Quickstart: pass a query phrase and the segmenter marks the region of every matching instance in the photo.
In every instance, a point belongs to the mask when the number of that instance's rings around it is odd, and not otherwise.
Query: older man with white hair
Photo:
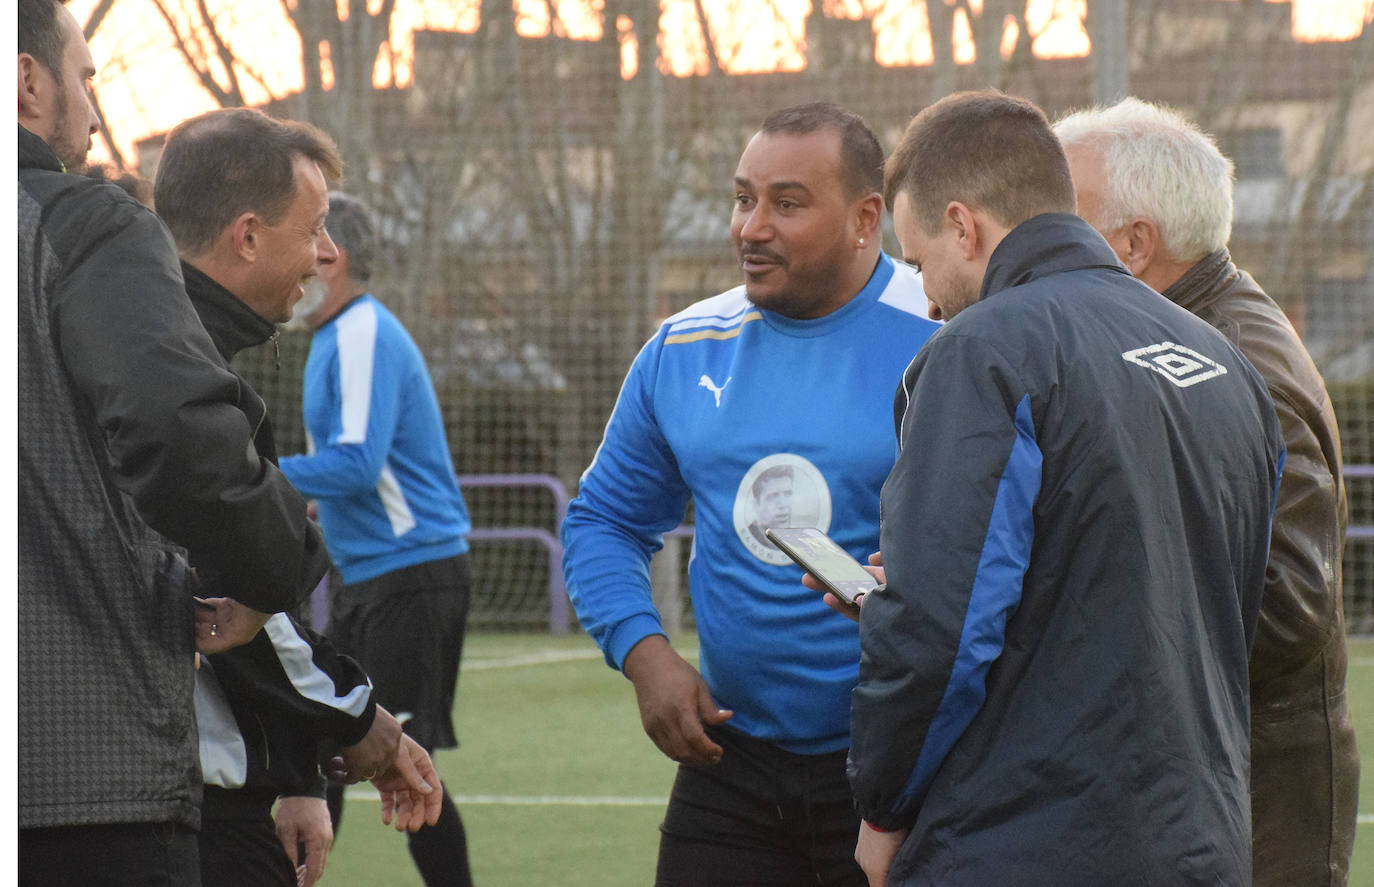
[[[1253,866],[1255,887],[1332,887],[1346,884],[1355,830],[1359,760],[1345,694],[1346,650],[1341,587],[1341,558],[1347,513],[1336,419],[1322,379],[1289,320],[1249,274],[1236,268],[1226,248],[1232,221],[1233,166],[1207,135],[1177,112],[1129,98],[1111,107],[1072,114],[1054,125],[1068,157],[1081,216],[1100,231],[1133,275],[1226,334],[1265,379],[1277,411],[1288,453],[1273,522],[1266,586],[1250,664]]]

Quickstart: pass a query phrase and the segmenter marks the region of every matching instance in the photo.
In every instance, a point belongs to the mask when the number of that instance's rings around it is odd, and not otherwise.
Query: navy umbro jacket
[[[881,828],[911,830],[889,873],[891,885],[1248,885],[1250,876],[1247,664],[1263,587],[1271,511],[1284,450],[1273,407],[1260,376],[1218,332],[1130,277],[1101,238],[1076,216],[1050,214],[1020,224],[995,248],[978,301],[934,334],[903,377],[900,457],[883,489],[881,542],[888,587],[866,599],[861,622],[862,663],[854,703],[850,775],[861,815]]]

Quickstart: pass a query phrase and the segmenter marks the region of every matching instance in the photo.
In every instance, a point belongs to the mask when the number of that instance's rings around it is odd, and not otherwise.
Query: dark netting
[[[459,475],[480,478],[466,489],[479,535],[474,542],[479,582],[472,620],[487,628],[549,625],[551,594],[558,595],[556,531],[562,502],[552,480],[570,495],[595,449],[629,362],[662,318],[740,281],[728,237],[732,175],[742,146],[768,111],[804,101],[832,100],[864,115],[887,150],[915,111],[950,90],[989,85],[1036,100],[1053,117],[1118,90],[1176,106],[1217,136],[1238,169],[1232,254],[1289,311],[1326,378],[1342,425],[1346,464],[1374,466],[1374,147],[1374,36],[1314,43],[1294,39],[1289,5],[1165,0],[1132,4],[1120,31],[1097,41],[1100,53],[1076,58],[1035,58],[1024,40],[1005,58],[992,47],[967,64],[935,51],[935,64],[887,67],[875,61],[874,21],[826,17],[819,2],[804,28],[807,63],[797,71],[725,74],[743,48],[719,37],[692,77],[661,73],[657,47],[673,21],[644,0],[606,1],[606,19],[619,22],[595,39],[520,36],[509,5],[484,2],[482,25],[472,33],[417,31],[413,79],[407,87],[367,91],[365,102],[350,102],[339,90],[288,97],[271,110],[310,119],[339,138],[350,168],[345,187],[370,202],[379,216],[386,260],[373,291],[403,319],[429,360]],[[1374,632],[1374,478],[1353,469],[1349,483],[1352,532],[1345,551],[1346,605],[1352,632]],[[279,370],[271,347],[240,359],[271,404],[284,452],[302,448],[298,387],[308,335],[282,335]],[[675,557],[655,571],[662,601],[681,601],[690,535],[670,538]],[[987,2],[972,32],[981,45],[997,47],[1001,16],[1030,28],[1016,4]],[[962,33],[952,7],[934,3],[936,33]],[[632,75],[622,67],[631,37],[638,50]],[[1090,16],[1109,24],[1107,4],[1091,3]]]

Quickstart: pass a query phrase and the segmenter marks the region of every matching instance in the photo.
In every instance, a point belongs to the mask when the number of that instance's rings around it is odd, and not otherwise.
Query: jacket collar
[[[66,171],[64,166],[46,142],[19,124],[18,129],[18,168],[38,168],[61,172]]]
[[[1007,234],[994,250],[983,280],[979,301],[1004,290],[1060,272],[1091,267],[1107,268],[1129,274],[1105,240],[1078,216],[1065,213],[1046,213],[1034,217],[1020,224]]]
[[[1224,291],[1229,283],[1240,273],[1231,260],[1228,250],[1223,247],[1201,259],[1162,293],[1165,297],[1179,306],[1195,313],[1212,297]]]
[[[275,336],[277,331],[275,324],[260,316],[230,292],[210,277],[186,262],[181,262],[187,294],[219,353],[227,362],[244,349],[262,344]]]

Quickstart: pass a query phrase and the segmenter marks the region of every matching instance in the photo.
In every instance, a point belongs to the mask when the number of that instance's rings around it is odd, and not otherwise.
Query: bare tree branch
[[[88,43],[96,32],[116,0],[101,0],[91,12],[83,28],[84,37]]]
[[[163,0],[150,0],[163,18],[174,39],[175,47],[192,71],[203,88],[207,90],[221,107],[240,106],[244,104],[231,68],[231,87],[226,88],[216,80],[209,68],[207,52],[196,35],[194,25],[183,32]]]
[[[229,88],[234,106],[242,106],[246,104],[242,93],[236,68],[236,57],[220,34],[217,26],[205,0],[196,0],[196,7],[214,45],[217,57],[223,67],[230,82]]]
[[[693,0],[693,6],[702,31],[708,68],[707,72],[708,76],[724,73],[716,50],[716,38],[711,28],[702,0]]]

